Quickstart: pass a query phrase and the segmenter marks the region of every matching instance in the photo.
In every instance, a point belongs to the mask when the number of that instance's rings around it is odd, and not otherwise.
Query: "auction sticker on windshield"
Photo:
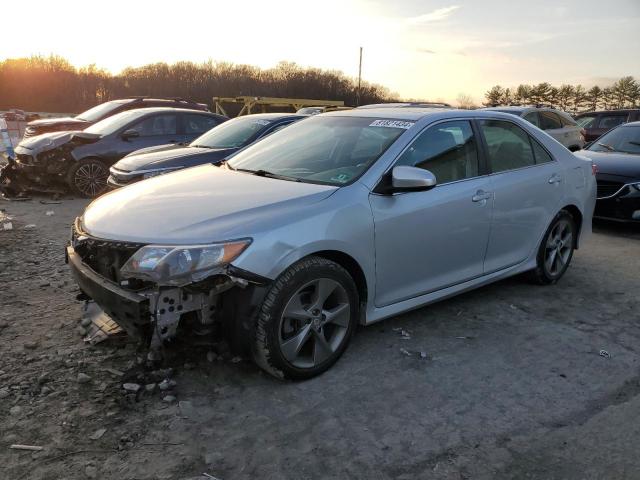
[[[368,126],[378,127],[397,128],[408,129],[415,124],[413,122],[393,120],[375,120]]]

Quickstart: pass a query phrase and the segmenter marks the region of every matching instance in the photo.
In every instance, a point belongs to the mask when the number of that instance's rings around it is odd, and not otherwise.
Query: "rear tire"
[[[575,221],[571,214],[565,210],[561,210],[555,217],[548,228],[542,240],[538,250],[536,268],[529,273],[530,279],[536,283],[543,285],[555,284],[564,274],[568,268],[575,248],[577,231]]]
[[[332,261],[319,257],[308,257],[294,264],[278,277],[266,295],[259,311],[253,344],[253,356],[257,364],[267,372],[279,378],[298,380],[310,378],[321,374],[333,365],[346,349],[357,324],[359,305],[358,293],[353,279],[344,268]]]
[[[67,175],[67,183],[73,192],[85,198],[94,198],[105,192],[107,188],[107,179],[109,175],[108,167],[100,160],[96,159],[83,159],[72,166]]]

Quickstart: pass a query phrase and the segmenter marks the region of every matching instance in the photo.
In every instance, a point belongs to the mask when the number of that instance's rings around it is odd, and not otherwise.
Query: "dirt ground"
[[[345,356],[324,376],[301,383],[282,383],[262,373],[250,361],[209,354],[207,346],[188,350],[170,360],[174,372],[156,372],[152,384],[168,376],[177,384],[168,390],[125,395],[120,374],[136,366],[135,346],[122,339],[91,346],[84,344],[78,330],[82,307],[64,261],[63,250],[72,220],[88,202],[66,198],[59,204],[42,204],[38,198],[25,202],[0,201],[4,214],[12,216],[12,230],[0,230],[0,478],[10,480],[35,479],[334,479],[640,479],[640,229],[603,223],[595,226],[595,235],[577,252],[569,272],[557,286],[537,287],[517,277],[359,330]],[[9,449],[11,443],[43,446],[38,452]]]

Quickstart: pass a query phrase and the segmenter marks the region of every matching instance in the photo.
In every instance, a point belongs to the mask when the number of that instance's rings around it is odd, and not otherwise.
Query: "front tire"
[[[537,258],[537,266],[531,273],[532,280],[538,284],[545,285],[556,283],[564,274],[568,268],[575,248],[577,231],[575,221],[570,213],[565,210],[561,210],[552,221],[543,238],[538,251]]]
[[[67,183],[73,192],[85,198],[94,198],[105,192],[107,188],[107,179],[109,175],[109,171],[106,165],[101,161],[97,159],[84,159],[74,164],[70,169],[67,175]]]
[[[321,374],[333,365],[346,349],[357,324],[359,305],[358,293],[353,279],[344,268],[332,261],[319,257],[308,257],[294,264],[278,277],[267,294],[259,311],[253,346],[254,359],[259,366],[276,377],[297,380],[307,379]]]

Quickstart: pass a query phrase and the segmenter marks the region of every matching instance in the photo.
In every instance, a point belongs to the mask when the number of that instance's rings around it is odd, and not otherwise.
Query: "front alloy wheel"
[[[107,180],[109,173],[107,168],[100,160],[83,160],[74,166],[69,173],[69,181],[70,185],[77,193],[86,198],[95,198],[104,192],[107,187]]]
[[[259,366],[273,375],[293,379],[304,379],[320,374],[330,367],[343,353],[356,326],[358,315],[358,294],[354,281],[346,270],[332,261],[318,257],[308,257],[293,265],[277,278],[267,295],[261,307],[257,322],[254,344],[254,357]]]

